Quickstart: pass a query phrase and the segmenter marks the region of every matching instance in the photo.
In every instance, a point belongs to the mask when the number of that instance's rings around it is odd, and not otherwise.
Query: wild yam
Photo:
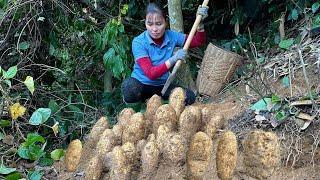
[[[135,114],[135,111],[131,108],[124,108],[118,115],[118,124],[123,125],[121,126],[125,126],[129,123],[128,122],[133,114]]]
[[[144,138],[145,127],[145,123],[143,115],[139,112],[140,113],[134,113],[136,114],[132,115],[129,121],[127,126],[123,129],[123,132],[122,143],[129,142],[135,144],[140,140]]]
[[[159,150],[162,154],[164,146],[164,145],[167,140],[169,139],[169,134],[170,136],[171,129],[165,125],[160,125],[157,132],[156,142]]]
[[[113,126],[112,130],[114,134],[115,138],[115,145],[121,145],[122,140],[123,126],[119,124],[117,124]]]
[[[154,120],[154,116],[158,108],[162,105],[162,101],[161,97],[155,94],[147,101],[147,106],[145,114],[144,113],[146,124],[146,137],[152,130],[152,125]]]
[[[169,136],[169,139],[166,140],[164,144],[163,151],[163,157],[167,164],[174,166],[178,164],[182,164],[185,163],[186,157],[186,151],[187,151],[185,139],[180,135],[174,133]]]
[[[233,132],[229,131],[227,131],[227,132],[223,134],[221,138],[219,140],[216,155],[216,161],[217,171],[218,177],[222,180],[231,180],[233,175],[234,170],[236,166],[237,158],[237,150],[238,150],[236,137]]]
[[[93,156],[89,161],[84,171],[85,175],[85,180],[99,180],[102,173],[102,161],[101,163],[100,158],[97,154],[96,156]]]
[[[187,106],[181,114],[179,122],[179,132],[183,138],[184,137],[189,143],[190,138],[199,130],[201,123],[201,112],[200,108],[193,106]]]
[[[126,143],[121,147],[128,161],[129,165],[133,165],[136,161],[136,149],[133,143],[128,142]]]
[[[206,124],[204,128],[204,132],[212,139],[216,133],[218,129],[222,128],[224,123],[224,119],[223,116],[219,115],[213,115],[210,119],[208,123]]]
[[[101,117],[95,124],[91,130],[88,136],[88,143],[89,145],[94,147],[100,138],[100,136],[104,131],[104,130],[109,128],[109,126],[108,119],[105,117]]]
[[[65,158],[64,162],[65,162],[66,167],[67,171],[68,171],[72,172],[76,170],[80,161],[81,156],[82,152],[82,144],[80,140],[76,139],[77,140],[73,140],[69,145],[66,151]]]
[[[175,110],[170,106],[170,105],[166,104],[161,106],[157,109],[155,116],[153,124],[153,133],[156,134],[160,125],[165,125],[169,128],[171,129],[175,129],[177,125],[177,118]]]
[[[277,135],[271,132],[257,131],[251,131],[247,136],[244,142],[244,157],[243,161],[246,168],[247,173],[251,176],[260,179],[265,179],[271,176],[275,169],[280,163],[280,148]]]
[[[100,157],[104,156],[106,153],[112,151],[113,147],[114,147],[116,142],[115,141],[115,136],[112,130],[110,129],[106,129],[101,136],[98,142],[97,147],[97,153],[99,156]]]
[[[169,97],[169,103],[173,108],[175,111],[178,118],[180,117],[180,115],[183,111],[185,107],[185,104],[186,94],[184,89],[180,87],[176,87],[178,88],[173,89]]]
[[[158,165],[159,157],[159,150],[155,142],[153,141],[149,141],[144,147],[142,151],[141,157],[142,169],[143,175],[146,176],[151,175],[156,169]]]
[[[189,151],[187,157],[187,164],[189,176],[190,179],[203,179],[204,174],[207,172],[208,167],[211,156],[212,155],[213,145],[211,138],[206,134],[202,132],[198,132],[193,136],[190,144]]]
[[[129,162],[121,146],[115,146],[112,152],[111,159],[111,164],[110,179],[118,179],[125,180],[130,179],[130,174],[132,166],[127,164],[129,164]]]

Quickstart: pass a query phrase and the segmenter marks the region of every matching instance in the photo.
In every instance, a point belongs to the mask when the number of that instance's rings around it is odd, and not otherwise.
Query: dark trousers
[[[124,101],[127,103],[133,103],[143,101],[149,98],[155,94],[159,95],[160,96],[165,100],[167,100],[172,90],[179,86],[173,85],[171,84],[165,94],[162,97],[161,92],[163,86],[157,86],[147,85],[143,84],[135,78],[129,77],[123,81],[121,88]],[[186,94],[186,99],[185,101],[186,105],[189,105],[195,102],[195,95],[191,90],[183,88],[185,90]]]

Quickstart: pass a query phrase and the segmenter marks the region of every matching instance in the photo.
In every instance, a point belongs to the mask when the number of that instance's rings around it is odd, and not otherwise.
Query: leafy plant
[[[42,143],[45,143],[45,139],[40,135],[36,133],[29,133],[25,142],[21,143],[18,150],[18,154],[21,158],[26,159],[33,160],[37,160],[43,156],[45,154],[43,149],[44,147],[45,146],[41,147],[37,144],[41,143],[43,145]]]

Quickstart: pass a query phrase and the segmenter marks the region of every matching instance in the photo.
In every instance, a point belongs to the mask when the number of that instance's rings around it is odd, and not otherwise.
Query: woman
[[[123,98],[126,103],[136,103],[151,97],[153,94],[161,95],[161,91],[169,75],[169,69],[172,68],[179,59],[185,59],[187,55],[187,51],[180,49],[172,56],[174,50],[176,46],[183,47],[188,35],[170,30],[166,30],[166,20],[164,12],[156,3],[151,3],[147,6],[146,13],[146,18],[145,22],[146,30],[138,36],[133,39],[132,46],[132,50],[135,62],[133,71],[131,77],[127,78],[122,84],[122,90]],[[205,33],[202,25],[200,25],[190,45],[190,48],[199,46],[205,43]],[[195,99],[195,95],[190,89],[185,89],[186,93],[186,104],[188,105],[194,103]],[[197,13],[202,15],[203,19],[207,16],[208,7],[199,7]],[[164,99],[168,99],[171,90],[178,86],[170,85],[167,91],[162,97]]]

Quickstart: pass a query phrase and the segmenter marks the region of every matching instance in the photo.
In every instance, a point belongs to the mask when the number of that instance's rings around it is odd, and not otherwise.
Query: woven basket
[[[212,97],[218,94],[223,87],[230,79],[243,58],[243,57],[235,53],[227,51],[216,46],[210,43],[207,47],[197,78],[197,84],[198,92],[203,95],[207,95]]]

